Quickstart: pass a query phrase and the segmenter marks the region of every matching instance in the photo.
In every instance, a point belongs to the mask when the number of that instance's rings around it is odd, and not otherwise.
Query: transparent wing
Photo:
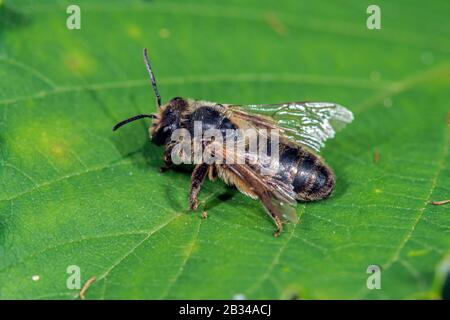
[[[287,103],[258,105],[233,105],[229,106],[229,110],[235,110],[234,115],[242,118],[248,121],[252,120],[250,115],[245,113],[256,113],[265,117],[255,117],[255,126],[273,127],[274,125],[278,127],[286,137],[292,140],[318,151],[323,147],[326,140],[334,137],[336,132],[340,130],[348,123],[353,122],[353,116],[352,112],[340,105],[334,103],[324,102],[291,102]]]

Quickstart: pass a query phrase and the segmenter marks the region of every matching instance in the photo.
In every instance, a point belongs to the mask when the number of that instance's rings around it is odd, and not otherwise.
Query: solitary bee
[[[150,138],[154,144],[165,147],[163,171],[173,166],[172,154],[175,145],[171,135],[178,129],[184,129],[192,133],[195,121],[202,121],[202,130],[215,129],[221,131],[252,128],[258,132],[279,132],[277,170],[271,175],[261,174],[261,170],[266,165],[262,158],[249,153],[248,148],[243,148],[244,158],[252,158],[257,161],[243,163],[203,162],[195,164],[191,179],[191,187],[189,197],[189,206],[192,211],[198,208],[198,195],[207,174],[212,181],[218,177],[228,184],[236,186],[238,190],[254,199],[259,199],[277,227],[273,236],[278,236],[282,230],[282,225],[286,220],[297,223],[298,219],[295,209],[296,201],[311,201],[323,199],[331,196],[335,183],[334,173],[314,151],[318,152],[327,139],[334,137],[335,132],[353,120],[353,114],[345,108],[335,103],[319,102],[295,102],[261,105],[238,105],[222,104],[175,97],[165,104],[161,104],[161,99],[146,49],[144,49],[144,60],[149,74],[159,110],[157,114],[141,114],[119,122],[113,127],[114,131],[125,124],[145,117],[152,118],[152,124],[149,130]],[[208,140],[201,143],[208,146],[214,145],[214,141]]]

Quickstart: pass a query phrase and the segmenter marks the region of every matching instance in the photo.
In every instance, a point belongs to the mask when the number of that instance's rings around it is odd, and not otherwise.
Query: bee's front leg
[[[195,166],[191,179],[191,188],[189,198],[189,204],[190,210],[196,210],[198,206],[198,194],[209,170],[209,165],[205,163],[203,163]]]
[[[168,170],[172,167],[173,163],[171,157],[172,147],[167,147],[164,152],[164,166],[160,167],[160,172],[164,172]]]

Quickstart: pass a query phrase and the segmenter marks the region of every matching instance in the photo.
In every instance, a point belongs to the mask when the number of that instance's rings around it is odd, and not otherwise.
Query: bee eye
[[[176,102],[182,100],[184,100],[180,97],[174,97],[176,98],[172,98],[171,101],[172,102]]]
[[[188,104],[187,105],[187,101],[180,97],[176,97],[172,99],[171,99],[169,103],[172,107],[179,108],[186,108]]]

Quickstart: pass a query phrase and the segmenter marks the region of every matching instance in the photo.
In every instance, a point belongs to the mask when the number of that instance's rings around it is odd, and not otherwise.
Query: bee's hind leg
[[[191,179],[191,188],[189,198],[189,206],[190,210],[196,210],[198,206],[198,194],[200,191],[202,185],[209,170],[209,165],[205,163],[200,164],[196,165],[193,171]]]

